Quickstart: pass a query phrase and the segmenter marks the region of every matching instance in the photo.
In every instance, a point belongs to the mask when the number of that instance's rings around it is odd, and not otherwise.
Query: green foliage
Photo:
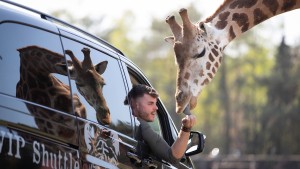
[[[273,69],[273,75],[272,73],[268,82],[267,80],[268,94],[268,101],[264,109],[264,113],[260,120],[261,120],[262,124],[262,135],[264,135],[263,140],[264,143],[261,148],[264,153],[280,154],[299,153],[300,149],[296,140],[300,138],[300,133],[295,131],[300,127],[298,120],[300,119],[299,108],[299,86],[298,88],[299,81],[297,77],[298,73],[294,70],[299,70],[299,64],[298,66],[299,61],[293,59],[292,51],[290,47],[286,45],[283,39],[278,49],[278,52],[276,56],[276,63]]]

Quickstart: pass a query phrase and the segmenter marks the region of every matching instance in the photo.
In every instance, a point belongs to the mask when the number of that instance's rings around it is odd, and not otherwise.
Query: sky
[[[105,21],[112,21],[121,17],[124,11],[132,11],[137,18],[135,23],[137,32],[141,34],[145,34],[147,33],[146,29],[150,24],[152,17],[164,20],[168,15],[172,14],[171,11],[177,11],[183,7],[187,7],[192,2],[195,4],[197,9],[203,14],[203,18],[199,18],[200,21],[211,15],[224,0],[10,0],[30,7],[45,13],[50,14],[54,11],[59,10],[65,10],[67,11],[76,17],[80,18],[85,16],[89,16],[92,18],[105,17]],[[263,35],[276,43],[280,41],[283,34],[286,36],[286,44],[293,45],[296,43],[300,43],[300,25],[299,21],[300,15],[300,10],[296,10],[275,17],[263,23],[267,28],[263,31]],[[279,23],[284,23],[284,30],[277,32],[273,32],[271,29]],[[170,35],[162,35],[163,38]]]

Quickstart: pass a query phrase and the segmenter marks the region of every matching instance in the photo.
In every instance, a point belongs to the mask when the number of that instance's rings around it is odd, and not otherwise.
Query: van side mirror
[[[185,153],[186,156],[189,156],[197,154],[202,152],[204,148],[205,139],[205,135],[202,134],[202,133],[195,131],[191,131],[190,134],[190,138],[188,142],[187,149]]]

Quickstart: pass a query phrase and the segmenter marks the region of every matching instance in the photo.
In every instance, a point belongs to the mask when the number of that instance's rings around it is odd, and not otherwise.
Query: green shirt
[[[154,155],[160,159],[162,159],[171,163],[174,164],[179,162],[179,160],[178,160],[173,156],[171,148],[168,144],[159,134],[155,132],[147,122],[141,119],[139,119],[140,123],[140,125],[138,128],[136,135],[136,139],[143,142],[150,147],[149,148],[150,153]]]

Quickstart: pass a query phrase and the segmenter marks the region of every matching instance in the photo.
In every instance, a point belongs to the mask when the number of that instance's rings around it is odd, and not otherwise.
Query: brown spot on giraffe
[[[227,24],[227,19],[230,13],[231,12],[223,12],[225,13],[221,13],[219,16],[219,20],[216,25],[217,28],[219,29],[223,29],[227,26],[228,22]]]
[[[212,72],[215,74],[216,72],[216,70],[213,66]]]
[[[209,57],[210,62],[214,62],[215,59],[211,53],[210,52]]]
[[[211,66],[211,64],[212,63],[208,62],[206,64],[206,69],[209,70],[210,70]]]
[[[298,1],[299,0],[284,0],[283,5],[281,9],[281,10],[285,12],[288,11],[289,11],[295,7]]]
[[[277,13],[276,12],[278,9],[279,5],[277,1],[271,0],[263,0],[262,2],[265,6],[266,8],[270,10],[273,15]]]
[[[202,83],[201,85],[207,85],[209,82],[208,78],[207,80],[206,78]]]
[[[218,69],[219,65],[219,63],[217,61],[215,64],[216,69]]]
[[[256,8],[253,13],[254,23],[256,25],[262,22],[268,18],[269,17],[265,14],[264,13],[261,9],[257,8]]]
[[[241,31],[244,32],[248,30],[249,26],[249,20],[247,14],[242,13],[238,14],[240,13],[234,13],[232,17],[232,20],[236,22],[239,27],[241,27]]]
[[[232,1],[232,2],[229,7],[230,9],[239,8],[250,8],[256,4],[258,0],[236,0]]]
[[[194,82],[197,86],[198,83],[198,79],[195,79]]]
[[[185,79],[189,79],[190,75],[191,74],[187,72],[184,77]]]
[[[188,83],[186,82],[184,82],[183,85],[187,88],[188,87]]]
[[[212,73],[208,73],[207,75],[212,79],[213,77]]]
[[[199,75],[201,77],[205,76],[204,75],[204,73],[203,69],[201,69]]]
[[[215,57],[218,56],[219,52],[215,49],[213,47],[212,51]]]
[[[229,33],[229,39],[232,40],[230,39],[235,39],[236,35],[234,32],[233,28],[234,27],[230,26]]]

